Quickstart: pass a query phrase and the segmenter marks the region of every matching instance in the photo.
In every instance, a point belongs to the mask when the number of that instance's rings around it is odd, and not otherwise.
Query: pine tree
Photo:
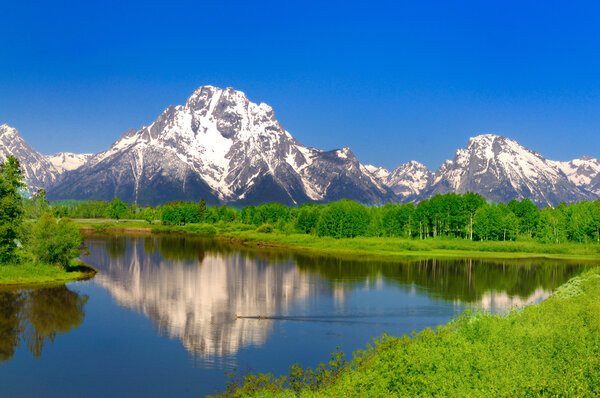
[[[13,262],[16,258],[16,251],[18,243],[18,239],[21,237],[23,220],[25,211],[21,194],[22,189],[25,188],[24,177],[18,159],[12,156],[8,156],[6,160],[0,167],[0,263],[6,263]]]

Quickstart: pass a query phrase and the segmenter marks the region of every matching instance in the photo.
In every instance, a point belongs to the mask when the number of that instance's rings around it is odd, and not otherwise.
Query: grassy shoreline
[[[116,222],[112,220],[76,220],[81,230],[87,232],[151,234],[152,233],[186,233],[204,236],[212,236],[219,239],[228,240],[248,246],[281,248],[346,257],[368,256],[373,259],[392,260],[396,259],[441,257],[448,258],[462,257],[500,259],[518,259],[537,258],[594,262],[600,262],[600,245],[571,243],[561,244],[546,244],[533,241],[518,242],[474,241],[458,239],[438,239],[418,240],[398,238],[360,237],[349,239],[338,239],[295,233],[290,235],[275,231],[271,233],[260,233],[250,229],[240,230],[239,226],[191,224],[183,226],[152,225],[141,222]]]
[[[11,288],[36,287],[48,285],[62,284],[73,281],[88,279],[94,276],[97,272],[94,268],[77,260],[73,260],[67,270],[56,266],[44,264],[36,264],[29,262],[18,264],[0,265],[0,288]]]
[[[394,337],[385,335],[377,339],[364,350],[356,352],[350,362],[342,362],[339,356],[332,355],[332,359],[324,368],[315,370],[292,367],[290,375],[278,377],[267,374],[250,374],[232,382],[223,396],[235,397],[258,396],[268,397],[287,396],[318,397],[357,396],[468,396],[476,397],[505,396],[600,396],[600,268],[593,268],[573,278],[558,288],[551,297],[539,304],[512,311],[502,316],[486,313],[467,313],[433,330],[428,328],[411,336]]]

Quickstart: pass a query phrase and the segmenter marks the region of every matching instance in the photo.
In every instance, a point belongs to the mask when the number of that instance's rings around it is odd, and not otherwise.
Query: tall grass
[[[79,261],[73,260],[67,269],[55,265],[39,264],[29,261],[17,264],[8,264],[0,265],[0,287],[8,285],[39,284],[43,283],[66,282],[90,277],[95,273],[94,269],[85,265]]]

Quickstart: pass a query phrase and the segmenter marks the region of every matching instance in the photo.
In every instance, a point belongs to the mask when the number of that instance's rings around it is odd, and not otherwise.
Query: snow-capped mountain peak
[[[586,156],[566,162],[556,161],[551,162],[568,177],[576,186],[589,190],[597,195],[600,195],[600,160]]]
[[[170,106],[151,124],[136,131],[131,130],[126,133],[106,151],[94,156],[77,172],[91,177],[72,181],[70,177],[49,194],[59,197],[90,195],[102,186],[105,191],[101,196],[109,198],[120,195],[127,200],[150,203],[162,200],[156,196],[164,195],[164,199],[198,199],[201,195],[214,202],[232,202],[253,203],[267,200],[292,204],[310,201],[325,201],[331,198],[349,197],[367,203],[381,203],[384,197],[390,199],[394,196],[383,186],[374,181],[369,173],[364,171],[349,148],[332,151],[323,151],[304,146],[295,140],[276,119],[272,108],[265,104],[251,102],[243,92],[229,88],[223,89],[212,86],[202,86],[193,92],[184,105]],[[158,192],[158,188],[166,184],[169,192]]]
[[[38,189],[43,188],[56,181],[60,173],[44,156],[36,151],[22,138],[17,130],[7,124],[2,124],[0,127],[0,161],[4,162],[7,156],[11,155],[17,157],[19,161],[25,177],[29,192],[34,194]]]
[[[381,181],[385,181],[389,175],[390,171],[381,166],[365,165],[365,169],[369,172],[377,179]]]
[[[77,154],[68,152],[61,152],[54,155],[47,155],[46,157],[54,166],[59,173],[62,173],[66,171],[71,171],[76,169],[80,167],[88,161],[94,154],[90,153]]]
[[[426,186],[431,176],[431,174],[427,167],[416,161],[409,161],[390,172],[386,168],[369,165],[364,166],[367,171],[371,173],[375,179],[388,188],[398,197],[400,201],[409,201],[414,200],[417,196]]]
[[[440,193],[453,192],[477,192],[494,201],[507,201],[513,199],[530,198],[539,205],[555,205],[563,201],[575,201],[589,198],[589,194],[573,184],[562,171],[558,169],[554,163],[545,159],[538,153],[522,146],[516,141],[499,135],[483,134],[470,139],[466,148],[458,149],[452,161],[446,161],[436,172],[430,185],[424,191],[423,195],[430,196]]]
[[[15,155],[21,161],[31,193],[40,188],[47,188],[49,199],[99,199],[110,200],[115,197],[142,204],[156,204],[172,200],[198,200],[204,197],[208,204],[231,203],[240,205],[279,202],[290,205],[308,202],[328,202],[346,198],[369,204],[423,200],[437,194],[451,192],[476,192],[493,201],[529,198],[539,205],[549,205],[597,198],[600,193],[600,160],[584,157],[567,162],[552,161],[508,138],[494,134],[483,134],[470,138],[465,148],[458,149],[452,160],[445,161],[433,174],[420,162],[410,161],[391,171],[384,168],[361,164],[349,147],[326,151],[302,145],[277,121],[274,111],[268,104],[251,102],[244,93],[233,89],[202,86],[193,92],[183,105],[169,106],[150,125],[127,131],[105,151],[95,155],[64,153],[46,157],[33,150],[20,136],[17,130],[5,124],[0,125],[0,161],[8,155]]]
[[[410,161],[393,170],[386,180],[386,185],[391,188],[395,194],[407,200],[414,200],[427,185],[431,177],[431,173],[427,167],[420,163],[415,161]]]

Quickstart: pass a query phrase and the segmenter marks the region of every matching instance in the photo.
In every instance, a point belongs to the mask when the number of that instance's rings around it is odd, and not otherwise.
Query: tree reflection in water
[[[357,257],[347,258],[313,255],[298,251],[252,248],[218,240],[179,235],[151,235],[153,236],[89,237],[86,242],[93,248],[86,261],[101,270],[93,282],[104,287],[121,306],[138,311],[152,320],[160,334],[178,338],[189,351],[210,361],[236,354],[241,348],[266,344],[277,319],[315,322],[325,319],[340,322],[339,314],[343,315],[345,321],[364,321],[363,314],[372,310],[350,300],[354,291],[389,289],[388,302],[373,305],[388,313],[385,321],[400,323],[418,316],[404,311],[415,306],[414,294],[462,305],[501,312],[513,307],[539,302],[581,269],[582,264],[545,260],[524,260],[428,259],[396,261],[369,261]],[[273,319],[253,320],[251,316],[267,316]],[[121,254],[115,259],[116,246]],[[238,315],[251,317],[238,319]]]
[[[57,334],[64,334],[81,325],[85,316],[84,307],[89,297],[72,291],[63,285],[59,287],[52,287],[20,291],[0,291],[0,363],[12,359],[16,348],[22,343],[26,343],[29,350],[36,358],[41,356],[43,348],[47,341],[53,342]]]

